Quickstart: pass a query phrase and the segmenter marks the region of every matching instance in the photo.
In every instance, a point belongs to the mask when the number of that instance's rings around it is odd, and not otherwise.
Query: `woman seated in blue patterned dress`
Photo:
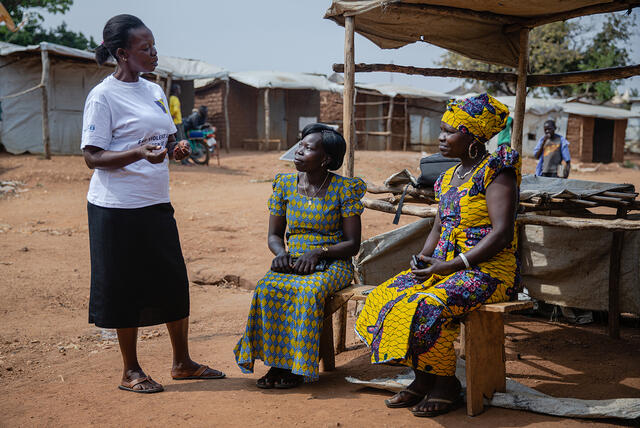
[[[305,127],[295,155],[297,173],[277,174],[273,182],[273,193],[269,200],[270,215],[268,237],[268,247],[274,255],[270,271],[258,282],[252,301],[245,332],[234,349],[237,363],[244,373],[252,373],[255,359],[260,359],[271,369],[257,381],[257,387],[283,389],[295,387],[306,381],[318,380],[319,342],[323,321],[325,299],[331,294],[349,285],[353,275],[351,259],[359,250],[361,235],[360,215],[364,209],[361,200],[366,190],[366,184],[359,178],[348,178],[329,172],[341,168],[347,145],[342,136],[332,128],[321,124],[312,124]]]

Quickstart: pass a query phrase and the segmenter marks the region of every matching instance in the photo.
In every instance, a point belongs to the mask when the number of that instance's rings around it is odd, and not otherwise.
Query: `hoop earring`
[[[478,143],[473,142],[469,147],[468,154],[470,158],[475,160],[479,155],[479,150],[477,146]],[[472,148],[475,148],[474,153],[472,156]]]

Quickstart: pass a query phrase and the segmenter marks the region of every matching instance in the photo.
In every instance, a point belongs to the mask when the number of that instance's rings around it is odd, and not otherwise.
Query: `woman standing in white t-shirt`
[[[81,147],[88,167],[95,170],[87,193],[91,262],[91,290],[88,321],[99,327],[116,329],[124,364],[124,371],[119,389],[143,393],[161,392],[164,388],[145,374],[138,363],[136,343],[138,327],[166,323],[173,348],[173,364],[171,372],[173,379],[216,379],[224,377],[223,373],[192,361],[188,349],[189,292],[187,275],[169,195],[168,155],[180,160],[189,155],[189,147],[185,142],[175,143],[176,129],[169,113],[167,100],[160,86],[139,77],[140,73],[154,71],[158,61],[153,34],[140,19],[130,15],[118,15],[109,20],[103,30],[104,41],[96,50],[96,60],[101,65],[112,56],[117,62],[117,69],[89,93],[85,106]]]

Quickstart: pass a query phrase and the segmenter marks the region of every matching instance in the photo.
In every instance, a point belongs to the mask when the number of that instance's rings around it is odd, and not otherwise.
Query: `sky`
[[[201,60],[234,71],[267,70],[332,74],[332,63],[344,63],[344,29],[331,20],[322,19],[330,4],[329,0],[233,0],[229,1],[209,0],[75,0],[70,10],[64,15],[43,13],[46,27],[54,27],[65,21],[71,30],[79,31],[101,43],[103,26],[110,17],[122,13],[137,15],[154,33],[159,54]],[[382,63],[428,67],[434,66],[445,50],[425,43],[413,44],[399,49],[383,50],[356,33],[355,44],[355,62]],[[412,76],[395,73],[364,73],[355,75],[358,82],[393,82],[446,93],[463,83],[462,79]],[[637,28],[630,46],[639,46],[632,53],[632,63],[640,63],[640,33]],[[625,80],[625,87],[640,88],[640,76]]]

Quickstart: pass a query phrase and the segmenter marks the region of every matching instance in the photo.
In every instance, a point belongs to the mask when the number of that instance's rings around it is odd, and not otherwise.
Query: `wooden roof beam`
[[[604,13],[608,13],[631,9],[640,6],[640,0],[614,0],[613,2],[588,6],[564,12],[546,15],[526,20],[522,22],[505,25],[504,30],[506,33],[518,31],[522,27],[532,28],[554,22],[567,20],[573,18],[590,15]]]
[[[625,66],[585,71],[551,74],[532,74],[527,76],[527,86],[531,87],[540,86],[559,86],[582,83],[615,80],[640,75],[640,65]],[[355,72],[396,72],[413,75],[464,78],[488,81],[495,81],[516,82],[518,76],[514,73],[498,73],[469,70],[461,70],[446,68],[423,68],[390,64],[361,64],[355,64]],[[344,73],[344,64],[333,64],[333,72]]]

